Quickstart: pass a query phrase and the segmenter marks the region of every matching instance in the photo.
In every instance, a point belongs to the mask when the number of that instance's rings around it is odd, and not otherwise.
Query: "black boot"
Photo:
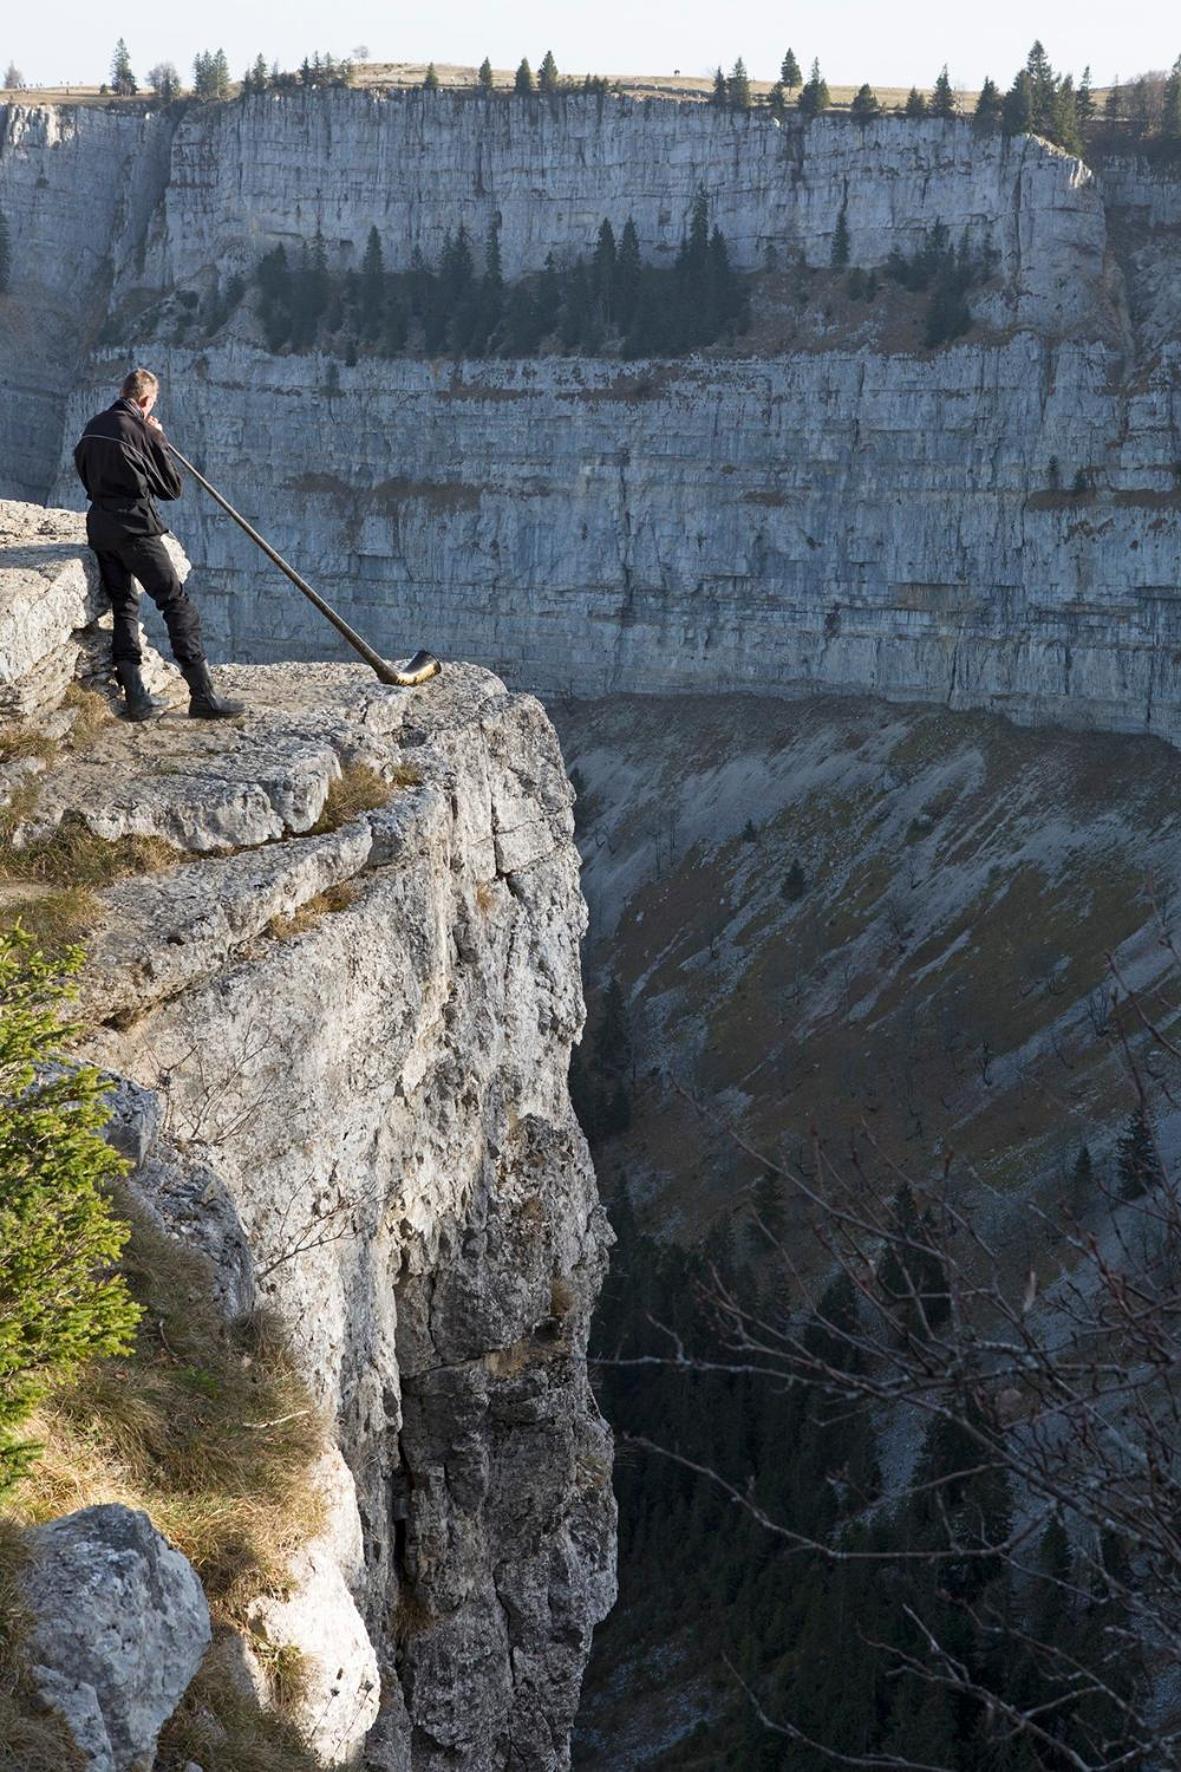
[[[207,662],[202,661],[198,664],[181,666],[182,673],[190,689],[189,717],[208,720],[227,719],[239,716],[247,712],[245,704],[220,698],[216,693]]]
[[[115,674],[125,698],[123,717],[132,722],[143,722],[157,717],[163,713],[166,704],[150,694],[142,678],[140,660],[123,659],[115,662]]]

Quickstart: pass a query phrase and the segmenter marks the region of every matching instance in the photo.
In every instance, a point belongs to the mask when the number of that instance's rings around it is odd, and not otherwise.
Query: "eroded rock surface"
[[[106,840],[133,833],[174,844],[174,862],[98,890],[82,1001],[87,1053],[112,1073],[112,1137],[137,1165],[130,1182],[163,1227],[209,1254],[227,1316],[265,1304],[286,1324],[300,1368],[332,1426],[334,1448],[321,1473],[326,1527],[295,1559],[286,1596],[258,1599],[253,1628],[273,1648],[298,1647],[308,1668],[305,1728],[325,1763],[411,1769],[563,1768],[592,1628],[614,1598],[614,1526],[609,1437],[588,1388],[584,1347],[609,1235],[565,1084],[570,1051],[583,1022],[578,943],[584,924],[568,784],[554,733],[539,703],[462,664],[417,692],[385,688],[362,666],[235,668],[223,679],[250,707],[242,720],[208,728],[176,711],[147,726],[110,722],[44,772],[14,836],[36,844],[67,820]],[[339,798],[360,781],[360,802]]]

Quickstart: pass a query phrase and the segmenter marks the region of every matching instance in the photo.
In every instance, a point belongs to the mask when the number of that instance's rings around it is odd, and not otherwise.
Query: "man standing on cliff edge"
[[[126,719],[142,722],[162,712],[165,705],[150,694],[142,680],[138,582],[161,610],[173,653],[190,690],[189,717],[205,719],[229,718],[245,712],[244,705],[217,697],[202,646],[199,618],[161,539],[167,532],[154,500],[181,497],[183,481],[168,454],[161,424],[151,414],[160,388],[155,374],[138,368],[126,376],[116,402],[90,420],[74,451],[75,465],[90,502],[87,514],[87,538],[99,564],[101,581],[114,612],[113,657],[116,676],[124,693]]]

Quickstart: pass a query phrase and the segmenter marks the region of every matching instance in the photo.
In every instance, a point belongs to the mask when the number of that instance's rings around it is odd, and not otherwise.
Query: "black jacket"
[[[88,539],[94,548],[112,547],[133,537],[156,536],[167,532],[154,499],[174,500],[182,494],[182,481],[166,450],[162,436],[147,424],[137,404],[123,396],[90,420],[74,451],[75,466],[91,503],[87,518]]]

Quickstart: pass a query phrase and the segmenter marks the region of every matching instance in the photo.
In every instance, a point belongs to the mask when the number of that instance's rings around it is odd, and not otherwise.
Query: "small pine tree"
[[[986,76],[980,89],[973,117],[973,126],[979,134],[993,134],[1000,127],[1003,115],[1004,103],[998,87],[990,77]]]
[[[422,84],[422,90],[434,92],[439,91],[440,83],[434,62],[428,65]]]
[[[270,82],[264,57],[260,52],[256,57],[252,70],[252,82],[254,93],[264,94],[268,89]]]
[[[1034,125],[1034,108],[1032,83],[1029,73],[1023,69],[1018,73],[1010,90],[1005,96],[1002,109],[1002,123],[1005,134],[1009,136],[1031,132]]]
[[[843,202],[838,216],[833,238],[830,263],[834,269],[843,269],[849,264],[850,242],[847,218],[847,205]]]
[[[958,110],[957,99],[949,77],[947,65],[945,63],[937,78],[932,94],[930,109],[932,115],[942,119],[956,117]]]
[[[359,290],[361,328],[366,337],[375,337],[381,328],[383,313],[385,286],[384,260],[380,238],[376,226],[371,226],[362,263]]]
[[[781,895],[787,903],[795,903],[803,898],[807,890],[807,880],[799,858],[793,860],[781,886]]]
[[[1144,1104],[1140,1103],[1130,1117],[1117,1144],[1117,1172],[1120,1196],[1126,1200],[1137,1199],[1162,1179],[1152,1127]]]
[[[775,83],[768,96],[768,107],[773,117],[782,118],[786,111],[786,89],[782,81]]]
[[[110,91],[120,96],[134,96],[139,89],[132,69],[130,55],[124,39],[119,38],[111,62]]]
[[[909,118],[922,120],[928,116],[928,105],[925,95],[912,85],[904,107],[904,115]]]
[[[732,108],[745,110],[751,107],[751,87],[744,61],[740,56],[736,61],[728,81],[728,101]]]
[[[514,92],[519,95],[529,95],[535,91],[535,80],[527,58],[523,58],[517,69],[514,80]]]
[[[723,69],[719,66],[715,72],[712,91],[709,102],[716,107],[723,108],[729,103],[728,84]]]
[[[111,1272],[129,1233],[112,1215],[108,1188],[127,1166],[101,1136],[110,1116],[101,1075],[92,1068],[73,1068],[62,1050],[76,1030],[61,1024],[60,1006],[72,995],[82,956],[77,949],[55,964],[38,951],[30,938],[18,929],[0,936],[0,1173],[5,1180],[0,1202],[0,1493],[27,1467],[31,1452],[15,1438],[25,1416],[52,1381],[69,1374],[86,1358],[128,1350],[139,1314],[121,1277]]]
[[[489,58],[485,57],[478,70],[478,82],[481,89],[486,92],[492,91],[494,87],[494,72]]]
[[[802,84],[802,75],[799,63],[792,49],[789,47],[784,57],[781,68],[780,79],[783,85],[789,92],[793,91]]]
[[[4,211],[0,208],[0,296],[8,291],[11,282],[12,264],[11,244],[7,217]]]
[[[821,72],[818,59],[814,59],[808,82],[802,87],[797,103],[800,111],[808,120],[817,117],[829,107],[830,95],[828,86]]]
[[[14,62],[10,62],[5,72],[3,85],[6,90],[22,90],[25,84],[22,72]]]
[[[1076,113],[1079,124],[1084,127],[1093,120],[1096,108],[1093,94],[1091,69],[1089,65],[1084,68],[1076,96]]]
[[[538,76],[538,87],[541,92],[547,94],[555,93],[559,87],[559,73],[557,64],[551,49],[547,50],[540,66]]]
[[[866,83],[860,86],[851,102],[850,113],[852,119],[863,127],[881,115],[881,105],[870,86]]]
[[[1077,1217],[1082,1215],[1093,1202],[1095,1193],[1094,1167],[1089,1148],[1084,1144],[1080,1149],[1071,1172],[1069,1202],[1071,1213]]]
[[[642,265],[637,228],[633,218],[628,216],[619,243],[614,276],[614,308],[616,324],[626,333],[634,319],[642,281]]]

